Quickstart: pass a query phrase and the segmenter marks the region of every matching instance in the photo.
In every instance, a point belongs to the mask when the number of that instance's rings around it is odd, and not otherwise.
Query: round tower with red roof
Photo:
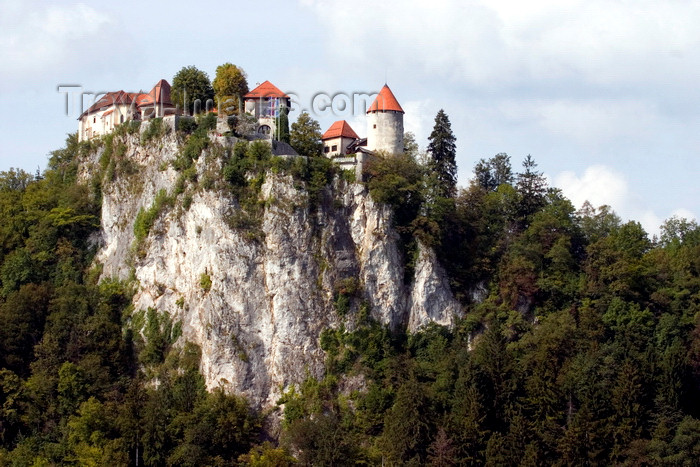
[[[384,151],[390,154],[398,154],[403,153],[403,118],[404,112],[390,88],[385,84],[372,104],[367,111],[368,132],[367,133],[367,149],[374,151]]]

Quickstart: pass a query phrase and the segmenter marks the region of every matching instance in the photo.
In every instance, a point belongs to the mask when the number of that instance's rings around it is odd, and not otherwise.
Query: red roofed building
[[[367,111],[368,123],[367,149],[371,151],[383,151],[390,154],[398,154],[403,153],[403,118],[404,112],[390,88],[385,84],[372,104]]]
[[[276,131],[276,122],[284,106],[287,110],[291,105],[291,98],[269,81],[265,81],[244,96],[245,106],[245,112],[255,117],[258,121],[256,132],[260,134],[269,135],[274,135]]]
[[[116,126],[129,120],[139,120],[176,114],[176,107],[171,103],[170,92],[170,84],[162,78],[149,93],[128,93],[122,90],[105,94],[80,115],[78,135],[80,141],[86,140],[110,133]]]
[[[343,120],[334,122],[321,138],[324,146],[324,153],[328,158],[336,155],[345,155],[348,147],[360,137],[357,134],[345,120]]]

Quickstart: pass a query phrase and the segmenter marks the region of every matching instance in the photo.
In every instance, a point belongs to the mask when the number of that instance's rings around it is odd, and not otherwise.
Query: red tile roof
[[[342,121],[337,121],[331,125],[327,131],[323,135],[321,139],[323,140],[340,137],[344,137],[356,139],[360,139],[351,127],[345,120],[340,120]]]
[[[149,95],[156,102],[166,104],[171,104],[170,92],[171,88],[170,84],[165,80],[161,78],[156,84],[150,92]]]
[[[269,81],[265,81],[254,89],[245,95],[244,98],[262,98],[271,97],[284,98],[288,98],[289,96],[283,92]]]
[[[170,85],[165,79],[160,79],[149,93],[127,93],[123,90],[106,93],[84,112],[81,114],[80,118],[87,114],[92,114],[106,107],[114,105],[130,105],[135,102],[136,106],[139,107],[156,103],[171,106],[172,104],[170,96]]]
[[[396,98],[386,83],[379,93],[377,97],[368,110],[367,113],[378,111],[395,111],[405,113],[398,102]]]

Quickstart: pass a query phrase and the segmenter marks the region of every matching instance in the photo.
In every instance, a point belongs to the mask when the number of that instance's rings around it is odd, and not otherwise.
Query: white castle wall
[[[403,114],[395,111],[376,111],[368,113],[367,117],[368,127],[367,148],[372,151],[385,151],[391,154],[399,154],[403,152],[403,135],[404,131],[403,124]]]

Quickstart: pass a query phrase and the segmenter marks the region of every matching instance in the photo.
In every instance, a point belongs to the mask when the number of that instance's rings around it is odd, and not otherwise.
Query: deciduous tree
[[[323,147],[321,140],[322,134],[320,124],[315,120],[306,112],[302,112],[297,119],[297,121],[291,125],[290,142],[291,146],[296,150],[299,155],[310,157],[321,156]]]
[[[241,110],[241,104],[243,96],[249,92],[246,73],[243,69],[231,63],[226,63],[217,67],[216,72],[216,76],[212,84],[219,113],[223,115],[231,115]]]
[[[188,66],[182,68],[173,78],[171,90],[171,99],[174,104],[192,114],[195,109],[195,101],[199,100],[201,105],[199,108],[204,109],[208,100],[213,99],[214,95],[214,91],[208,76],[205,72],[198,69],[194,66]]]

